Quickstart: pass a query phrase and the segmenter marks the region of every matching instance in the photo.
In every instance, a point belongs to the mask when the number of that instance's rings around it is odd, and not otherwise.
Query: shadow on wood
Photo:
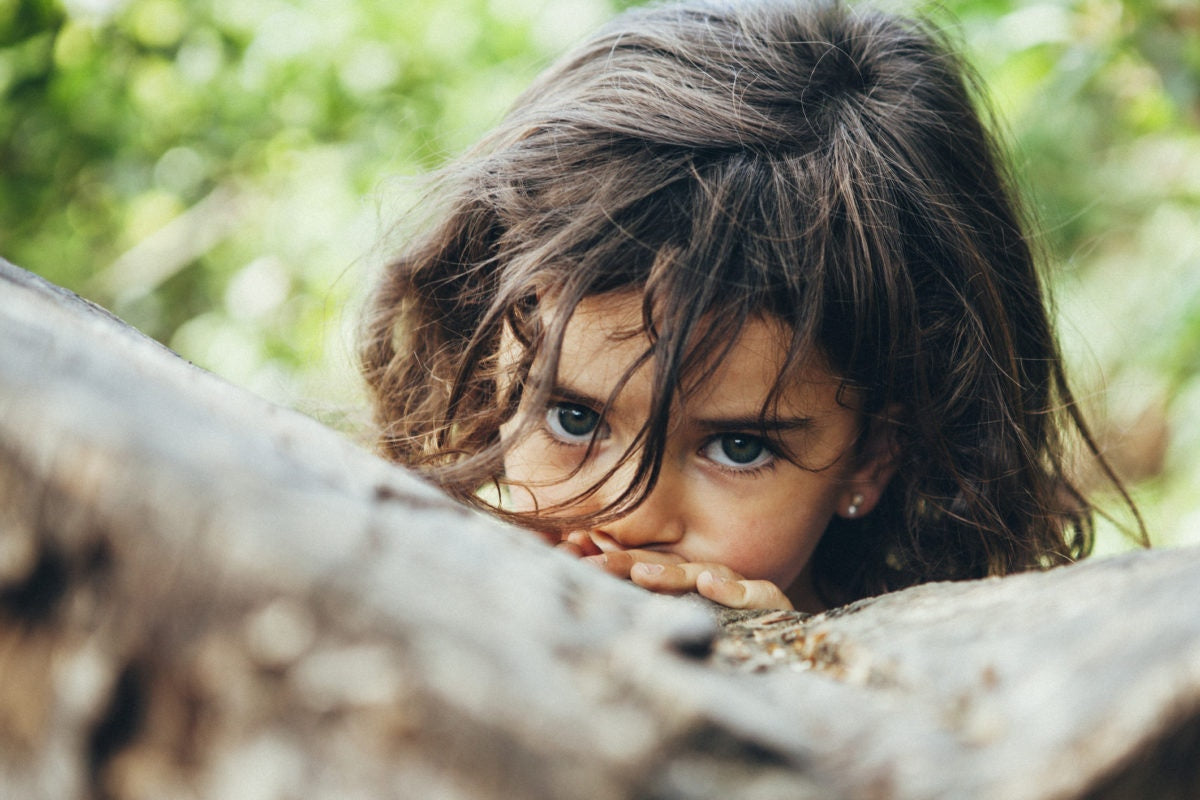
[[[448,501],[439,492],[301,415],[268,404],[184,362],[96,307],[0,261],[0,794],[24,798],[381,798],[1057,798],[1194,797],[1200,789],[1200,553],[1186,550],[1140,553],[1001,580],[923,586],[822,614],[721,612],[698,600],[655,597],[551,550],[531,537]]]

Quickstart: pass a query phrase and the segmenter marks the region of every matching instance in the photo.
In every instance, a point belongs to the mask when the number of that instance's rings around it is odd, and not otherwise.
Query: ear
[[[837,515],[847,519],[856,519],[866,515],[876,506],[897,469],[899,454],[897,427],[903,408],[898,405],[891,405],[883,413],[868,420],[868,428],[860,449],[856,456],[856,465],[847,479],[845,487],[838,501]]]

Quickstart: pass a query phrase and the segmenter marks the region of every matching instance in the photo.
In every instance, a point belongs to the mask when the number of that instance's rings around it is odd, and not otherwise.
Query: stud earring
[[[859,493],[857,493],[852,496],[850,504],[847,508],[846,513],[846,517],[853,518],[859,514],[861,506],[865,499],[863,495]]]

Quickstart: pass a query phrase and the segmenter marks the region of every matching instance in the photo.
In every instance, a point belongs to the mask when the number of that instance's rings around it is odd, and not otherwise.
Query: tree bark
[[[1200,789],[1200,558],[1195,550],[1143,552],[1000,580],[928,585],[818,615],[722,612],[699,599],[655,597],[546,547],[529,535],[453,503],[433,488],[301,415],[272,406],[196,368],[84,301],[0,260],[0,796],[28,798],[600,798],[1057,798],[1194,797]]]

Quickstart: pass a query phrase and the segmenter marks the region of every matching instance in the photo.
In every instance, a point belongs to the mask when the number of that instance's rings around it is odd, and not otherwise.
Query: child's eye
[[[703,456],[721,466],[738,470],[750,470],[767,465],[774,459],[774,453],[766,443],[759,437],[746,434],[722,434],[711,439],[701,451]]]
[[[586,444],[595,434],[600,421],[600,414],[584,406],[572,403],[561,402],[552,404],[547,410],[546,420],[550,433],[562,442],[573,444]]]

